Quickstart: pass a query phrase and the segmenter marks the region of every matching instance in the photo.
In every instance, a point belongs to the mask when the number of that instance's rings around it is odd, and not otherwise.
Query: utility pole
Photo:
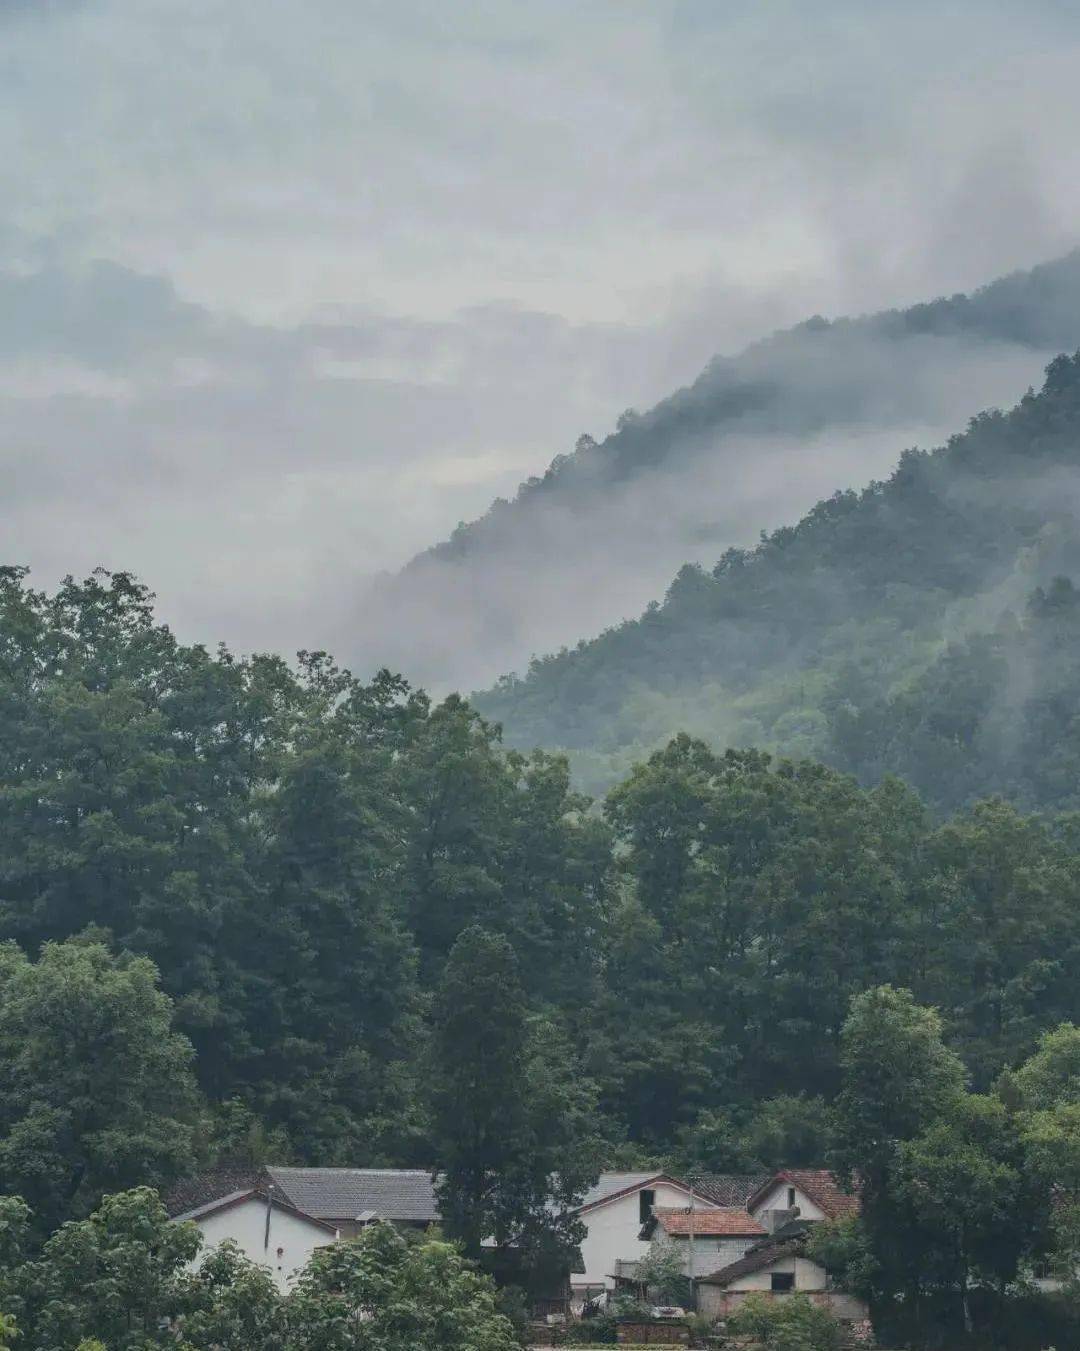
[[[691,1177],[690,1182],[689,1229],[688,1242],[688,1269],[690,1304],[691,1312],[696,1313],[696,1305],[695,1234],[696,1223],[695,1196],[693,1179]]]

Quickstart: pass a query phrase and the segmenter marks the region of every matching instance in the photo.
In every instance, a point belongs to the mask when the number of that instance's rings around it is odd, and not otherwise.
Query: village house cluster
[[[860,1203],[828,1171],[795,1169],[754,1176],[702,1175],[681,1179],[664,1173],[605,1172],[585,1197],[578,1213],[586,1231],[577,1261],[537,1303],[537,1312],[551,1316],[579,1312],[621,1290],[637,1290],[637,1263],[658,1243],[678,1245],[684,1274],[691,1278],[698,1312],[714,1318],[726,1317],[751,1293],[779,1299],[801,1292],[845,1321],[863,1322],[867,1307],[851,1296],[832,1288],[827,1271],[808,1255],[807,1235],[814,1224],[856,1214]],[[205,1251],[230,1238],[251,1261],[267,1266],[283,1290],[319,1246],[356,1235],[365,1225],[384,1220],[404,1229],[424,1229],[439,1222],[435,1174],[427,1170],[267,1167],[247,1172],[206,1174],[183,1183],[168,1199],[171,1217],[194,1222],[203,1234]]]

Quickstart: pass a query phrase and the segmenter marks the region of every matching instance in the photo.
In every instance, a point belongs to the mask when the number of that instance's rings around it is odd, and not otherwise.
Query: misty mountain
[[[887,473],[906,444],[937,444],[977,408],[1011,403],[1035,380],[1053,353],[1080,344],[1080,251],[1056,261],[1003,278],[976,292],[858,318],[831,321],[818,317],[750,346],[735,357],[716,357],[695,381],[643,414],[628,410],[605,440],[582,436],[571,453],[557,456],[543,475],[523,482],[513,500],[497,499],[487,513],[374,585],[359,602],[354,631],[359,661],[384,660],[438,686],[478,684],[640,611],[685,561],[711,564],[727,546],[747,546],[838,487]]]
[[[475,702],[485,714],[502,722],[511,744],[567,747],[589,786],[603,785],[624,765],[680,728],[697,732],[722,745],[759,745],[788,754],[816,756],[872,781],[887,772],[899,772],[942,808],[1000,791],[1029,806],[1080,807],[1080,531],[1080,354],[1052,361],[1040,394],[1027,393],[1011,412],[985,412],[935,452],[907,450],[889,480],[824,498],[796,526],[779,528],[750,550],[729,548],[710,571],[690,563],[680,570],[661,604],[577,647],[533,662],[526,678],[507,677]]]

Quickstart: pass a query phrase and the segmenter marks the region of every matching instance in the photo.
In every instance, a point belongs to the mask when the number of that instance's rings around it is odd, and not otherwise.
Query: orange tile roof
[[[748,1204],[753,1205],[759,1203],[770,1188],[779,1181],[800,1189],[831,1220],[857,1215],[861,1209],[858,1195],[843,1190],[834,1174],[827,1170],[790,1169],[778,1172],[751,1198]]]
[[[692,1229],[694,1236],[754,1236],[763,1235],[767,1232],[745,1209],[731,1208],[714,1208],[691,1211],[681,1208],[657,1208],[652,1211],[660,1225],[668,1235],[689,1235]]]

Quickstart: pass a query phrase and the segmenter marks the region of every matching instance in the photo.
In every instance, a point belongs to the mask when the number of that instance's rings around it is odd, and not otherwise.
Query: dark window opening
[[[794,1290],[795,1278],[794,1273],[780,1272],[774,1272],[771,1276],[771,1290],[776,1293],[789,1292]]]
[[[787,1209],[794,1209],[796,1205],[796,1189],[793,1187],[789,1187],[787,1191]]]
[[[639,1221],[643,1224],[651,1217],[655,1202],[655,1190],[641,1190],[639,1193]]]

